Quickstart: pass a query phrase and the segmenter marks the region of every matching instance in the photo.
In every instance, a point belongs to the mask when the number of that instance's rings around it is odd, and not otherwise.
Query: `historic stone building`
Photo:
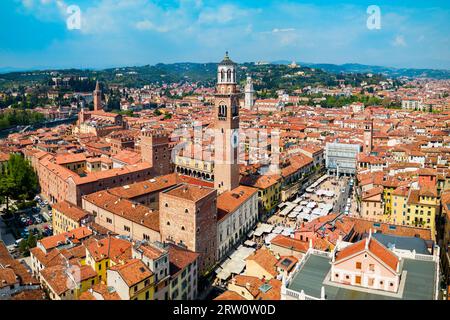
[[[140,140],[141,155],[142,161],[149,163],[151,165],[156,176],[170,174],[173,170],[171,160],[171,150],[169,147],[169,138],[168,134],[163,131],[157,131],[154,130],[150,131],[144,131],[141,133]]]
[[[199,266],[199,270],[202,274],[210,269],[216,263],[217,233],[217,191],[213,189],[189,184],[182,184],[174,188],[165,191],[160,194],[160,226],[161,240],[167,242],[175,244],[200,254]]]

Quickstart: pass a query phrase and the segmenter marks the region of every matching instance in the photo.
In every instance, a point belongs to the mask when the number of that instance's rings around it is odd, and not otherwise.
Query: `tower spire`
[[[97,111],[99,111],[103,109],[102,102],[102,93],[100,89],[99,81],[97,79],[96,83],[96,87],[93,93],[94,110]]]

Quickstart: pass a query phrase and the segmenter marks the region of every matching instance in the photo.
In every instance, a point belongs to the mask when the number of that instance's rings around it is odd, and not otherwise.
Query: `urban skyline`
[[[374,64],[422,65],[448,67],[448,43],[449,5],[438,6],[439,1],[415,4],[408,1],[369,3],[363,1],[329,2],[318,0],[306,5],[295,1],[230,1],[218,4],[207,0],[100,0],[71,3],[67,0],[16,0],[0,3],[11,10],[4,23],[15,21],[17,27],[9,29],[0,49],[0,71],[19,64],[29,68],[48,63],[54,66],[46,70],[0,73],[0,306],[14,301],[63,301],[138,300],[152,310],[162,309],[167,315],[205,318],[230,315],[281,316],[282,311],[303,310],[306,300],[316,300],[325,306],[329,300],[450,300],[450,70],[382,68]],[[339,62],[342,58],[369,61],[364,65],[307,64],[302,60],[329,59]],[[109,64],[144,65],[103,69],[59,69],[59,65],[105,66]],[[207,60],[211,63],[182,63],[147,65],[142,61]],[[280,62],[287,54],[298,57]]]

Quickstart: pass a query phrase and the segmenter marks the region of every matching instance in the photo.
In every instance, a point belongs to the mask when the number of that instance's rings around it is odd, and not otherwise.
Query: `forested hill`
[[[77,70],[79,69],[18,72],[0,74],[0,88],[7,88],[13,86],[26,86],[32,84],[52,84],[52,77],[85,77],[102,81],[111,84],[116,84],[131,87],[141,87],[148,84],[154,84],[188,82],[199,82],[206,86],[213,86],[215,83],[217,63],[174,63],[172,64],[160,64],[135,67],[114,68],[101,70]],[[374,84],[387,79],[384,75],[369,75],[361,73],[337,74],[319,69],[301,66],[293,68],[283,64],[265,64],[259,65],[252,63],[239,64],[240,81],[244,84],[246,75],[251,75],[254,80],[256,90],[265,89],[269,90],[284,89],[294,90],[300,88],[319,85],[328,86],[335,86],[342,82],[356,86],[362,83]]]
[[[340,65],[332,64],[300,63],[302,65],[307,66],[311,68],[317,68],[328,72],[335,73],[367,73],[382,74],[388,77],[397,78],[401,77],[416,78],[450,79],[450,70],[438,69],[427,69],[405,68],[393,68],[389,67],[377,66],[358,64],[344,64]]]

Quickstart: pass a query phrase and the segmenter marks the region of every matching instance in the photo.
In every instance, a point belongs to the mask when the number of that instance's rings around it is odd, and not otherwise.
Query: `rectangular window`
[[[362,266],[361,262],[356,262],[356,269],[361,269],[362,267]]]

